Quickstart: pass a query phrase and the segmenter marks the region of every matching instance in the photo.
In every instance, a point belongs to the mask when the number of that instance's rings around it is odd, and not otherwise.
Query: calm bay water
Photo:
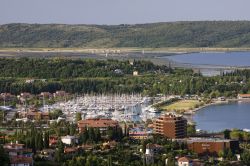
[[[250,102],[235,102],[233,103],[217,105],[214,105],[201,109],[192,117],[198,126],[195,128],[208,131],[212,132],[213,131],[221,131],[227,129],[231,129],[235,128],[242,129],[250,129]],[[213,72],[219,72],[221,71],[214,70],[213,66],[223,66],[246,67],[250,67],[250,52],[234,52],[218,53],[213,52],[209,53],[197,53],[183,54],[163,57],[176,62],[186,64],[190,64],[196,66],[208,66],[208,75],[213,75]]]
[[[232,66],[243,67],[250,66],[250,52],[232,52],[220,53],[213,52],[209,53],[196,53],[182,54],[171,56],[169,56],[163,57],[169,59],[176,62],[188,64],[197,65],[206,65],[225,66]]]
[[[233,102],[228,104],[212,105],[201,109],[201,110],[197,111],[195,115],[193,116],[193,120],[195,121],[197,126],[195,127],[198,129],[204,130],[212,132],[213,131],[221,131],[227,129],[231,129],[235,128],[240,129],[250,129],[250,102]]]

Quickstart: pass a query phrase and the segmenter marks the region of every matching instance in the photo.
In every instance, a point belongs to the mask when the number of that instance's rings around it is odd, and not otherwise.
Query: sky
[[[177,21],[189,21],[212,20],[250,20],[250,0],[0,0],[0,24],[15,23],[53,23],[76,24],[130,24]]]

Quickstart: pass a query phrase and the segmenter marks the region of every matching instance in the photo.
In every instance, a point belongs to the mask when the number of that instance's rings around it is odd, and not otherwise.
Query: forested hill
[[[161,23],[130,25],[72,25],[46,24],[12,24],[0,25],[0,47],[149,47],[153,48],[158,47],[250,47],[250,21],[204,21],[202,22],[183,22]]]

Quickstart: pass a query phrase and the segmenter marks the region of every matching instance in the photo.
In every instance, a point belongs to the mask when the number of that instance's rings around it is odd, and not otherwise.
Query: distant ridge
[[[76,25],[54,24],[10,24],[0,25],[0,47],[4,48],[13,47],[17,47],[36,48],[40,47],[45,48],[51,48],[58,47],[62,48],[73,47],[143,47],[153,48],[170,47],[250,47],[250,21],[195,21],[193,22],[176,22],[158,23],[146,24],[126,25],[128,24],[120,25]]]

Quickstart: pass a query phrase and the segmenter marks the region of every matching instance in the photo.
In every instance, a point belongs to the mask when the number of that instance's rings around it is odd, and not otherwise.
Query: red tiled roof
[[[15,96],[10,93],[1,93],[0,96],[4,98],[5,97],[6,98],[10,98]]]
[[[163,148],[163,146],[156,144],[148,144],[146,145],[147,149],[159,149]]]
[[[35,110],[30,110],[27,114],[27,116],[39,116],[39,115],[43,116],[47,116],[50,114],[47,112],[42,112]]]
[[[21,96],[26,97],[31,96],[31,94],[27,92],[24,92],[20,94]]]
[[[59,136],[53,135],[52,135],[48,138],[52,139],[56,139],[57,141],[58,137]]]
[[[154,124],[148,124],[148,128],[153,128],[154,126]]]
[[[93,149],[93,145],[85,144],[81,146],[83,149]]]
[[[190,158],[186,157],[182,157],[178,159],[178,162],[190,162],[192,160]]]
[[[111,119],[85,119],[87,120],[82,120],[78,122],[78,127],[92,127],[97,128],[110,127],[114,127],[118,126],[118,122]]]
[[[147,135],[147,132],[142,131],[136,132],[138,131],[133,131],[129,132],[130,136],[131,134],[134,135]]]
[[[14,156],[16,157],[11,157],[10,162],[12,164],[32,164],[33,163],[33,159],[30,157],[18,156]]]
[[[65,148],[64,149],[64,153],[72,153],[78,151],[78,148],[76,147],[67,147]]]
[[[116,141],[113,141],[109,142],[103,143],[103,145],[106,145],[114,147],[118,144],[117,143]]]
[[[24,148],[26,149],[4,149],[8,152],[21,152],[28,153],[32,153],[32,149],[28,149]]]
[[[24,145],[25,144],[12,143],[7,143],[3,146],[5,147],[6,146],[14,147],[19,146],[23,147]]]
[[[67,94],[65,91],[57,91],[52,95],[59,96],[63,96]]]
[[[58,137],[56,136],[50,136],[49,139],[49,143],[50,145],[57,144],[58,141]]]
[[[239,97],[250,97],[250,94],[238,94]]]
[[[38,116],[42,113],[41,112],[31,111],[27,113],[27,116]]]

